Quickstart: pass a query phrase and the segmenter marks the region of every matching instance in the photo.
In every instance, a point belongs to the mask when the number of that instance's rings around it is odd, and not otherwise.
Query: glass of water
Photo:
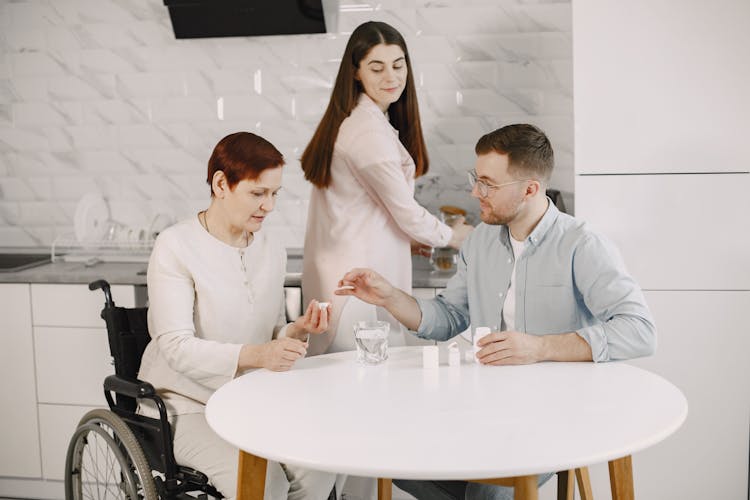
[[[357,360],[363,364],[380,364],[388,358],[388,339],[390,324],[384,321],[360,321],[354,324],[354,332],[357,349]]]

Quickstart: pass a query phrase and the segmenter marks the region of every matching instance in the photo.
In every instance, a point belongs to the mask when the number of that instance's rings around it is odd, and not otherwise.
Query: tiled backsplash
[[[434,211],[440,204],[453,203],[475,210],[463,174],[474,164],[473,148],[479,136],[501,125],[522,121],[537,124],[549,134],[558,157],[552,185],[565,193],[569,207],[573,189],[572,43],[570,2],[507,0],[388,0],[377,2],[341,0],[335,34],[175,40],[163,0],[0,0],[0,246],[49,246],[57,235],[71,232],[77,201],[86,193],[99,192],[108,200],[113,218],[132,227],[147,227],[159,212],[178,220],[207,205],[206,163],[213,147],[222,136],[242,129],[260,134],[276,145],[286,157],[283,194],[265,229],[278,233],[288,247],[301,247],[310,187],[303,178],[298,160],[325,107],[349,32],[361,22],[372,19],[388,22],[403,32],[411,53],[431,162],[430,174],[418,181],[417,198]]]

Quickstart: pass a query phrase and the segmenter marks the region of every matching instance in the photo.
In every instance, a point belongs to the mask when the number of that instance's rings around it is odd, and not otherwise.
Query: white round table
[[[290,372],[277,373],[259,369],[237,378],[216,391],[207,404],[206,419],[214,431],[225,440],[253,456],[320,470],[381,478],[425,479],[477,479],[523,476],[568,469],[627,457],[666,438],[681,426],[687,415],[687,401],[681,392],[669,382],[653,373],[622,363],[547,363],[508,367],[491,367],[465,362],[459,367],[448,367],[443,356],[439,369],[422,369],[421,347],[391,348],[389,360],[375,367],[357,364],[354,351],[307,358],[298,362]]]

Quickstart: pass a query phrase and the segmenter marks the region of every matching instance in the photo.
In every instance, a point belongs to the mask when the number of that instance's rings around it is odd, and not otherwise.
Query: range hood
[[[282,35],[326,32],[324,11],[320,0],[164,0],[164,5],[168,8],[175,36],[179,39],[187,38]]]

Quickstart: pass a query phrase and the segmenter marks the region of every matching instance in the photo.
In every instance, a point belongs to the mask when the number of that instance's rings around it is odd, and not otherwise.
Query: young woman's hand
[[[461,245],[466,238],[475,227],[470,225],[463,223],[458,223],[452,226],[452,235],[450,240],[448,246],[455,249],[460,249]]]
[[[411,255],[418,255],[429,258],[431,255],[432,247],[429,246],[414,240],[411,240],[410,244],[411,248]]]

